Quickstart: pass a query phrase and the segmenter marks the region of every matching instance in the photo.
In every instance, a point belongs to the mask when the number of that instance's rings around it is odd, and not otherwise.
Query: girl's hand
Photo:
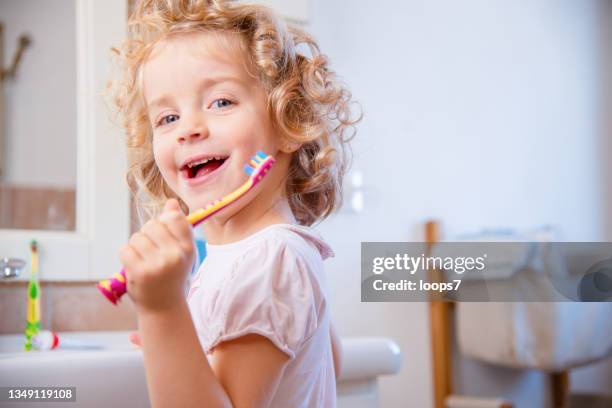
[[[184,290],[187,277],[195,258],[195,252],[192,229],[182,212],[178,203],[174,198],[167,201],[162,214],[158,219],[148,221],[139,232],[132,235],[128,244],[120,248],[119,257],[126,273],[128,294],[135,304],[138,311],[156,312],[168,310],[180,302],[185,300]]]
[[[140,337],[138,332],[133,332],[129,334],[129,340],[134,346],[141,347],[142,344],[141,343]]]

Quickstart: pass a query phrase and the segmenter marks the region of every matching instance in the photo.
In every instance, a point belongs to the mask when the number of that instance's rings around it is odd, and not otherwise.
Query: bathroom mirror
[[[74,231],[76,226],[77,120],[77,95],[76,2],[72,0],[5,0],[0,3],[0,67],[2,71],[0,90],[0,229],[48,230]]]
[[[38,190],[14,208],[32,222],[37,205],[43,208],[39,224],[0,225],[0,257],[30,259],[29,242],[34,239],[38,242],[40,280],[48,281],[94,281],[107,277],[121,268],[116,252],[129,238],[129,205],[128,190],[125,180],[126,162],[125,137],[105,97],[108,82],[115,73],[111,48],[121,44],[126,36],[128,0],[2,0],[0,4],[0,21],[8,20],[10,25],[20,18],[9,16],[18,10],[26,16],[24,25],[13,29],[5,27],[3,68],[10,64],[16,45],[14,40],[24,33],[30,37],[30,45],[23,52],[11,83],[3,81],[3,106],[4,152],[1,161],[3,165],[15,160],[18,171],[8,170],[1,180],[11,180],[11,186],[25,180],[11,175],[35,174],[26,182]],[[16,126],[22,132],[19,137],[30,137],[18,156],[12,152],[14,140],[10,130]],[[50,189],[73,197],[63,198],[61,211],[50,209],[54,201]],[[22,274],[11,280],[28,280],[30,273],[27,265]],[[15,111],[16,98],[28,108],[20,114]],[[17,98],[17,87],[30,87],[31,91]],[[36,79],[28,71],[43,69],[44,77]],[[50,25],[52,33],[39,33],[40,25]],[[61,180],[55,173],[64,167]],[[34,111],[43,113],[43,117],[34,117]],[[5,208],[4,201],[0,201],[1,209]]]

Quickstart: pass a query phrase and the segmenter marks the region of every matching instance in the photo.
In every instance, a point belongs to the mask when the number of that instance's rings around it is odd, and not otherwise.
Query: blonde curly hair
[[[328,67],[328,58],[321,53],[314,39],[301,29],[287,25],[265,6],[217,0],[142,0],[136,6],[128,22],[128,38],[120,49],[113,49],[119,58],[122,73],[121,78],[111,83],[112,93],[127,133],[130,162],[127,178],[137,201],[149,216],[157,215],[164,201],[171,197],[177,198],[163,179],[154,159],[152,149],[152,131],[140,85],[141,70],[152,49],[157,43],[170,35],[195,32],[237,35],[248,66],[252,67],[268,95],[267,107],[272,123],[284,140],[299,147],[292,155],[285,190],[291,210],[301,225],[310,225],[325,218],[342,204],[342,181],[349,164],[348,142],[355,134],[354,124],[362,118],[351,113],[351,94]],[[300,45],[305,45],[311,56],[297,52]],[[178,198],[184,210],[188,207]]]

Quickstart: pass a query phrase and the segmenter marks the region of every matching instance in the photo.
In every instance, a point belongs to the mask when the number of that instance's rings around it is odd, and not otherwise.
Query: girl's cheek
[[[265,147],[266,141],[261,128],[256,125],[248,125],[239,130],[242,130],[234,134],[238,135],[237,137],[236,144],[243,147],[247,152],[251,152],[254,154],[256,150],[261,150]]]
[[[173,168],[175,167],[174,158],[174,153],[171,148],[171,146],[166,145],[162,142],[154,141],[153,145],[153,149],[154,159],[157,166],[160,170],[164,179],[168,180]]]
[[[158,168],[162,169],[163,171],[163,158],[162,149],[160,149],[159,144],[159,143],[154,142],[153,145],[153,154],[155,162]]]

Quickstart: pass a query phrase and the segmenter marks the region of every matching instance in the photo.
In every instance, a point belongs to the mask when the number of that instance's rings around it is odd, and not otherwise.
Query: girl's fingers
[[[167,200],[164,206],[163,212],[167,212],[174,211],[182,212],[179,204],[177,200],[173,198],[168,200]]]
[[[191,226],[186,219],[176,199],[169,199],[164,206],[164,210],[159,219],[159,220],[165,224],[168,229],[176,238],[179,242],[190,242],[190,246],[193,239]]]
[[[162,249],[168,246],[172,242],[177,240],[169,230],[165,224],[158,220],[149,220],[145,225],[142,230],[145,235],[154,243],[156,247]]]
[[[192,229],[185,217],[181,212],[175,211],[169,211],[165,212],[160,216],[159,221],[163,223],[167,228],[172,235],[180,242],[191,242],[193,238],[192,235]]]
[[[135,265],[137,263],[142,261],[143,259],[139,253],[130,245],[123,245],[119,251],[119,257],[121,264],[126,267],[131,265]]]
[[[157,246],[144,232],[138,232],[133,234],[129,241],[129,245],[139,254],[142,259],[146,259],[145,255],[154,251],[157,250]]]

